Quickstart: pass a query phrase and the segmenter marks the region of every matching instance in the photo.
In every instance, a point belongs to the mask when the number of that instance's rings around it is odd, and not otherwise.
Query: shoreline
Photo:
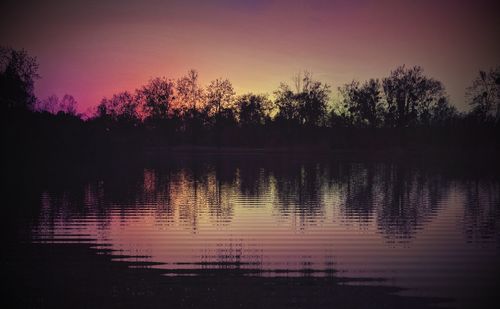
[[[380,307],[399,308],[431,308],[443,304],[447,300],[396,295],[403,290],[397,287],[358,285],[346,285],[350,279],[331,277],[269,277],[249,276],[227,272],[216,273],[193,276],[164,276],[162,270],[151,267],[148,263],[115,261],[109,250],[99,250],[86,243],[74,244],[29,244],[14,246],[2,260],[8,270],[7,279],[10,283],[7,294],[12,302],[22,308],[160,308],[167,304],[175,308],[198,308],[215,306],[219,308],[272,308],[303,308],[307,307],[328,308],[335,306],[354,308],[369,308],[376,304]]]
[[[500,149],[494,148],[481,149],[469,148],[465,149],[445,148],[405,148],[401,147],[368,149],[358,148],[348,148],[336,149],[316,147],[230,147],[180,145],[181,146],[159,147],[147,147],[140,152],[147,155],[161,155],[165,154],[195,156],[227,155],[244,156],[281,156],[340,159],[357,160],[413,160],[417,159],[433,161],[438,160],[467,161],[473,160],[482,163],[486,162],[491,163],[500,163],[497,158],[500,154]]]

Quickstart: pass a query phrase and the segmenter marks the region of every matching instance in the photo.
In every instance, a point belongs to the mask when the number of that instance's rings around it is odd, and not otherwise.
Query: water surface
[[[190,276],[224,270],[246,275],[277,277],[333,276],[362,279],[348,283],[397,286],[404,288],[401,294],[448,298],[452,300],[448,305],[467,306],[494,288],[499,274],[496,262],[500,256],[500,182],[496,175],[441,164],[417,162],[324,159],[275,156],[214,156],[186,155],[156,159],[145,164],[106,170],[88,179],[45,188],[39,193],[36,219],[32,229],[33,242],[88,242],[115,248],[116,259],[154,262],[169,276]]]

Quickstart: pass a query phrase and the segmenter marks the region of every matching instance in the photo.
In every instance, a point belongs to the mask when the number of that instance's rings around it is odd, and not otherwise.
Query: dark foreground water
[[[32,250],[51,248],[43,263],[54,260],[51,270],[56,277],[59,265],[62,273],[81,267],[78,262],[68,265],[60,264],[65,253],[73,259],[79,255],[86,260],[93,260],[86,248],[74,249],[75,244],[91,244],[96,256],[109,254],[116,265],[128,265],[123,269],[146,266],[158,276],[190,276],[181,285],[203,285],[203,294],[214,297],[227,297],[219,291],[210,295],[210,276],[214,274],[235,275],[238,279],[228,283],[234,289],[256,289],[251,280],[267,280],[278,290],[283,279],[288,286],[313,282],[317,287],[300,288],[302,300],[296,306],[307,304],[308,297],[338,298],[342,307],[363,303],[354,287],[350,301],[342,290],[323,291],[321,284],[330,277],[341,290],[352,286],[363,288],[372,287],[365,302],[366,307],[377,307],[377,294],[387,293],[391,295],[433,299],[437,306],[470,307],[486,302],[495,290],[499,275],[500,239],[500,178],[495,169],[468,167],[465,163],[430,162],[399,160],[366,160],[326,158],[303,158],[267,155],[175,155],[152,159],[140,164],[123,162],[117,166],[107,166],[77,177],[57,172],[37,188],[30,199],[29,240]],[[251,297],[295,297],[293,289],[269,294],[269,288],[256,292]],[[44,250],[26,254],[43,255]],[[245,294],[236,303],[245,303]],[[101,276],[117,276],[106,273]]]

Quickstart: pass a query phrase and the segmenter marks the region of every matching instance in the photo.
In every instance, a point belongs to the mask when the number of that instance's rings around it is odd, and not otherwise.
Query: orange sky
[[[232,81],[238,94],[248,91],[270,93],[283,81],[290,81],[290,77],[299,70],[306,69],[313,72],[314,77],[330,84],[334,89],[354,78],[362,80],[372,77],[384,77],[399,64],[422,65],[428,75],[441,80],[445,85],[453,103],[463,110],[467,108],[464,99],[465,90],[479,70],[500,65],[500,5],[494,1],[411,1],[407,0],[357,1],[234,1],[227,0],[201,1],[188,0],[180,1],[77,1],[69,3],[47,0],[39,3],[27,1],[5,1],[1,3],[0,44],[26,49],[39,60],[42,79],[37,82],[37,94],[42,98],[54,93],[60,96],[70,92],[80,103],[80,112],[97,104],[102,97],[123,90],[133,90],[154,76],[179,77],[191,68],[197,69],[204,84],[217,77],[227,77]]]

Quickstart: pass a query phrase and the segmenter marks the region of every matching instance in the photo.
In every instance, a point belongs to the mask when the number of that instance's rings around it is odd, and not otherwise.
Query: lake
[[[500,177],[495,170],[481,169],[451,162],[395,159],[379,160],[349,158],[272,155],[211,155],[179,154],[161,156],[139,163],[107,166],[81,177],[57,176],[36,188],[36,197],[30,200],[33,208],[29,225],[30,241],[35,244],[88,243],[97,248],[107,248],[115,262],[143,262],[149,268],[160,269],[163,276],[201,276],[222,271],[249,277],[286,278],[336,277],[345,279],[345,285],[398,287],[397,295],[437,298],[441,306],[466,307],[484,298],[487,292],[495,290],[499,273],[498,262],[500,255]]]

